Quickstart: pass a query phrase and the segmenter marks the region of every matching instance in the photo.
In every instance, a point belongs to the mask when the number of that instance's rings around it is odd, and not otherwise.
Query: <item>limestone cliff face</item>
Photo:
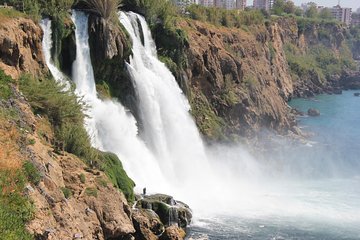
[[[260,26],[252,28],[249,32],[239,29],[221,28],[194,21],[181,22],[181,26],[188,34],[189,47],[186,53],[188,60],[188,67],[185,72],[189,80],[190,98],[195,118],[202,131],[211,138],[221,138],[220,131],[227,135],[232,134],[249,135],[263,126],[285,132],[296,124],[290,114],[290,110],[286,102],[290,98],[293,91],[293,85],[285,55],[283,46],[285,39],[297,39],[297,29],[283,28],[280,24],[276,23],[269,26]],[[219,130],[213,131],[214,123]],[[206,106],[207,110],[201,110]]]
[[[6,74],[10,75],[13,78],[18,78],[21,72],[25,72],[34,75],[39,75],[44,67],[44,60],[41,46],[42,34],[42,29],[31,20],[23,18],[13,18],[1,17],[0,32],[0,68],[4,70]]]
[[[247,30],[219,27],[192,20],[183,20],[178,23],[178,28],[183,29],[187,35],[188,47],[185,51],[187,66],[182,77],[186,83],[186,88],[192,108],[193,114],[200,129],[209,139],[226,139],[232,135],[252,136],[262,128],[272,129],[282,134],[293,132],[298,132],[294,118],[287,103],[292,97],[304,97],[331,90],[334,83],[339,80],[341,76],[333,76],[325,81],[321,79],[316,72],[311,70],[295,76],[290,69],[285,49],[290,45],[297,49],[297,54],[304,56],[311,47],[321,45],[336,55],[340,55],[340,49],[345,39],[345,28],[333,24],[325,25],[314,24],[305,27],[298,25],[295,19],[287,18],[280,18],[262,25],[256,26],[250,26]],[[332,33],[324,37],[325,33]]]

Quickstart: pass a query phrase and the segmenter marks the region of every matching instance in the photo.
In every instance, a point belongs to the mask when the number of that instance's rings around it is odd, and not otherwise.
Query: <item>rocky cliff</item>
[[[44,62],[41,44],[42,38],[41,28],[31,20],[20,17],[16,18],[7,18],[0,25],[0,133],[0,204],[6,203],[9,209],[0,208],[0,230],[5,232],[3,237],[11,236],[16,232],[20,238],[31,239],[33,235],[36,239],[175,239],[183,239],[185,235],[184,231],[191,218],[191,212],[187,206],[177,202],[167,195],[164,199],[151,198],[152,203],[144,205],[138,204],[136,208],[131,208],[120,187],[100,168],[91,164],[92,159],[84,159],[64,151],[63,145],[58,142],[53,121],[46,112],[48,112],[40,102],[33,103],[35,96],[19,93],[18,86],[29,78],[42,79],[35,82],[51,81],[43,77],[49,74]],[[120,63],[124,62],[125,45],[117,41],[125,38],[115,38],[108,41],[107,31],[115,31],[115,37],[120,32],[95,20],[90,23],[90,28],[101,36],[93,36],[96,45],[98,37],[107,39],[104,45],[93,54],[104,60],[111,60],[117,57],[121,59]],[[23,175],[13,177],[9,175],[30,171],[25,180]],[[173,208],[179,212],[179,217],[169,218]],[[52,102],[56,96],[50,94],[45,102]],[[25,224],[29,235],[21,232],[21,227]],[[64,54],[64,47],[58,52],[58,56]],[[108,166],[119,167],[117,163],[109,163]],[[59,90],[56,94],[63,94],[64,99],[67,94]],[[114,158],[104,157],[103,161],[110,161]],[[17,209],[16,205],[22,207],[22,203],[27,209]],[[28,73],[33,76],[18,79]],[[2,71],[14,79],[6,77]],[[42,91],[33,86],[36,92]],[[3,218],[8,214],[13,217]],[[117,43],[110,46],[106,43]],[[65,43],[60,37],[59,42]],[[54,91],[49,88],[44,91]],[[170,203],[165,199],[172,199]],[[35,109],[41,109],[35,113]],[[14,223],[14,217],[18,217]]]
[[[293,133],[299,133],[293,116],[287,102],[293,97],[306,97],[325,92],[331,92],[342,77],[342,70],[353,67],[349,49],[345,42],[346,28],[338,24],[302,24],[291,18],[280,18],[267,22],[262,25],[255,25],[244,28],[230,28],[220,27],[193,20],[184,20],[178,21],[177,28],[185,31],[187,38],[184,54],[186,58],[186,64],[178,82],[186,82],[184,89],[187,93],[192,107],[192,112],[201,131],[211,140],[232,140],[234,136],[252,136],[263,128],[272,129],[282,134]],[[336,66],[330,62],[336,62]],[[324,52],[329,54],[324,56]]]
[[[35,24],[32,20],[21,18],[11,18],[0,15],[0,68],[4,70],[6,74],[10,75],[14,78],[18,78],[22,72],[25,72],[34,75],[40,75],[45,65],[43,55],[41,49],[42,31],[40,27]]]
[[[250,136],[253,132],[265,127],[285,133],[296,124],[290,113],[290,109],[286,102],[292,95],[294,87],[284,51],[284,38],[290,39],[297,38],[297,29],[283,28],[278,22],[267,26],[255,26],[249,31],[217,27],[204,23],[189,20],[181,23],[180,27],[186,31],[188,37],[189,47],[186,51],[188,66],[185,70],[186,76],[189,82],[189,98],[192,106],[192,110],[198,125],[204,134],[213,139],[222,139],[227,136],[234,135]]]

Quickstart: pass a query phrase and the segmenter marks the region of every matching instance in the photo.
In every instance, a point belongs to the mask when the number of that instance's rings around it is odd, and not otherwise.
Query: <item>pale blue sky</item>
[[[358,8],[360,8],[360,0],[341,0],[341,6],[346,7],[350,7],[354,9],[352,10],[356,10]],[[338,0],[311,0],[314,2],[318,4],[319,5],[330,7],[334,6],[338,4]],[[297,5],[301,5],[301,3],[311,2],[310,1],[304,0],[294,0],[295,4]]]
[[[323,6],[330,7],[334,6],[338,4],[338,0],[292,0],[294,1],[296,5],[300,6],[302,3],[313,2],[317,3],[319,5]],[[356,11],[359,7],[360,9],[360,0],[341,0],[341,6],[345,7],[349,7],[353,8],[353,11]],[[247,4],[250,5],[254,4],[253,3],[253,0],[247,0]]]

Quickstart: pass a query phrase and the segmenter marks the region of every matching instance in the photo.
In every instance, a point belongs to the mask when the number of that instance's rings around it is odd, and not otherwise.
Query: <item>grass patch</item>
[[[81,173],[79,176],[80,182],[84,184],[86,181],[86,179],[85,174]]]
[[[72,191],[69,189],[65,187],[62,187],[61,189],[65,198],[68,199],[72,196]]]
[[[0,8],[0,19],[7,18],[15,18],[24,17],[27,16],[23,13],[16,10],[12,8]]]
[[[129,202],[134,202],[135,198],[133,190],[135,184],[128,176],[123,167],[121,162],[115,154],[111,153],[100,153],[99,156],[100,169],[104,171],[107,176],[109,177],[114,186],[120,189],[124,194],[126,198]]]
[[[5,99],[5,100],[9,99],[12,95],[12,91],[11,86],[12,81],[13,81],[11,77],[7,76],[3,71],[3,70],[0,69],[0,99]]]
[[[0,227],[1,239],[12,240],[20,239],[24,240],[28,240],[33,239],[32,235],[26,231],[26,223],[32,219],[34,212],[34,207],[30,200],[23,192],[25,187],[26,181],[26,175],[23,169],[19,169],[15,171],[11,170],[0,170]]]
[[[98,195],[98,191],[97,189],[92,187],[89,187],[85,189],[85,193],[89,196],[97,197]]]
[[[222,140],[227,139],[223,132],[223,129],[225,125],[224,121],[219,117],[215,113],[210,104],[203,93],[200,92],[198,93],[191,92],[190,100],[191,108],[191,112],[195,119],[198,127],[201,132],[206,136],[213,140]]]
[[[29,182],[33,184],[34,185],[38,185],[41,179],[41,176],[39,171],[38,170],[31,162],[27,161],[23,164],[23,168]]]

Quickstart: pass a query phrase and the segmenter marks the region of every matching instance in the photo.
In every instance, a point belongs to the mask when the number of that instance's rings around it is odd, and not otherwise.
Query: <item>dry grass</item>
[[[21,154],[19,150],[18,141],[20,136],[18,131],[16,127],[12,124],[0,119],[0,170],[13,170],[20,169],[22,165],[22,158]]]

